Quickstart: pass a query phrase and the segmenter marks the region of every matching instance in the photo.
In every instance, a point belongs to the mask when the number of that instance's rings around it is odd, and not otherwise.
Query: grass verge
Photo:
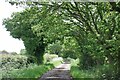
[[[23,69],[14,70],[8,73],[10,74],[8,78],[12,78],[16,80],[20,80],[23,79],[21,80],[26,79],[24,80],[28,79],[31,80],[36,80],[46,72],[49,70],[53,69],[55,67],[51,64],[45,64],[41,65],[38,66],[38,65],[31,66],[27,68]],[[2,79],[4,80],[4,78]]]
[[[80,67],[76,66],[72,66],[70,71],[73,78],[73,80],[87,80],[85,79],[90,80],[119,80],[120,79],[117,68],[115,67],[117,66],[109,65],[101,65],[94,67],[92,69],[84,70],[78,68]]]
[[[78,66],[72,66],[70,72],[74,80],[79,80],[79,79],[83,80],[86,79],[95,80],[99,77],[98,76],[94,71],[95,70],[80,70]]]

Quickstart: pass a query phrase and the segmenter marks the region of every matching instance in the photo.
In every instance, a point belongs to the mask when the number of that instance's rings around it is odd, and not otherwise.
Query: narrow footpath
[[[58,66],[52,70],[49,71],[42,76],[39,80],[72,80],[72,77],[70,75],[70,64],[69,64],[63,63],[65,64],[62,64]]]

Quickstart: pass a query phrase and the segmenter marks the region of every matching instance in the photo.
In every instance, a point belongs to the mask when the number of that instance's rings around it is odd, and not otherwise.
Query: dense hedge
[[[27,68],[31,63],[35,63],[35,58],[32,56],[28,56],[30,57],[22,55],[15,54],[17,55],[7,54],[0,54],[0,56],[1,62],[0,67],[2,71],[2,77],[7,76],[9,76],[9,72],[16,69],[16,70],[19,69]],[[6,76],[6,74],[7,74],[7,75]]]
[[[3,79],[7,79],[10,78],[8,79],[21,80],[22,79],[23,80],[27,80],[25,79],[30,80],[38,80],[39,77],[43,75],[43,74],[49,70],[53,69],[55,67],[51,64],[49,64],[37,65],[33,64],[33,65],[28,66],[28,68],[25,68],[11,71],[10,73],[9,71],[9,76],[3,76]]]
[[[0,68],[1,69],[3,70],[0,71],[2,74],[2,78],[3,80],[6,79],[4,80],[14,78],[16,79],[14,80],[23,78],[27,79],[25,78],[32,79],[30,78],[36,79],[42,75],[42,74],[51,69],[54,68],[53,64],[40,64],[42,65],[33,64],[37,61],[36,60],[33,56],[17,55],[19,54],[14,55],[8,54],[0,54],[1,63]]]

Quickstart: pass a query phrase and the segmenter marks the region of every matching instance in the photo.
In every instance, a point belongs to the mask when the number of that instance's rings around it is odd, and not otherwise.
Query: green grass
[[[53,69],[55,67],[51,64],[46,64],[42,65],[36,66],[38,65],[36,65],[23,69],[14,70],[10,72],[10,78],[20,78],[18,79],[23,78],[38,78],[43,75],[43,74],[49,70]]]
[[[3,74],[0,74],[1,75],[0,78],[2,77],[3,78],[15,78],[15,80],[17,79],[17,80],[21,79],[25,79],[26,80],[26,79],[30,80],[31,78],[31,80],[36,79],[37,80],[37,78],[38,78],[48,71],[61,64],[62,61],[60,60],[56,60],[58,61],[51,61],[45,64],[38,65],[34,64],[28,64],[28,66],[27,67],[23,65],[22,66],[23,67],[19,68],[15,68],[14,66],[18,66],[19,67],[19,65],[21,66],[21,64],[18,65],[17,64],[19,63],[12,64],[8,62],[6,62],[10,64],[9,65],[3,66],[2,70],[0,72],[1,73]],[[16,58],[21,57],[21,55],[12,56],[6,55],[4,55],[6,61],[6,58],[10,57],[15,59],[16,61]]]
[[[70,72],[72,76],[75,80],[78,79],[79,80],[80,79],[85,80],[83,79],[87,80],[85,79],[92,80],[104,80],[102,79],[107,80],[112,80],[116,79],[114,80],[118,79],[117,69],[113,68],[116,66],[110,65],[101,65],[97,66],[92,68],[93,69],[85,70],[79,69],[79,67],[77,66],[72,66]]]
[[[79,69],[79,68],[77,64],[79,63],[79,59],[73,60],[75,59],[71,59],[71,68],[70,72],[72,76],[75,80],[78,79],[79,80],[80,79],[84,80],[85,79],[93,79],[97,78],[98,75],[96,73],[94,69],[86,70]]]
[[[71,71],[70,71],[73,78],[96,78],[97,76],[94,71],[90,70],[81,70],[76,66],[72,66],[71,69]]]
[[[39,66],[37,65],[31,65],[27,68],[19,69],[15,69],[11,71],[6,72],[8,73],[4,73],[5,71],[4,70],[2,71],[3,75],[9,75],[5,77],[6,79],[6,77],[9,78],[13,78],[17,79],[17,80],[22,78],[23,79],[37,79],[38,78],[48,71],[61,64],[61,61],[59,60],[57,61],[53,61],[49,63],[40,65]]]

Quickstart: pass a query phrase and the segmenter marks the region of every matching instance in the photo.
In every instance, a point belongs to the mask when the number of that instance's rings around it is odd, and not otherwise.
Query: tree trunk
[[[42,64],[44,59],[43,60],[43,56],[45,51],[45,45],[44,44],[42,45],[38,45],[40,46],[36,47],[35,52],[35,56],[37,60],[37,64]]]

